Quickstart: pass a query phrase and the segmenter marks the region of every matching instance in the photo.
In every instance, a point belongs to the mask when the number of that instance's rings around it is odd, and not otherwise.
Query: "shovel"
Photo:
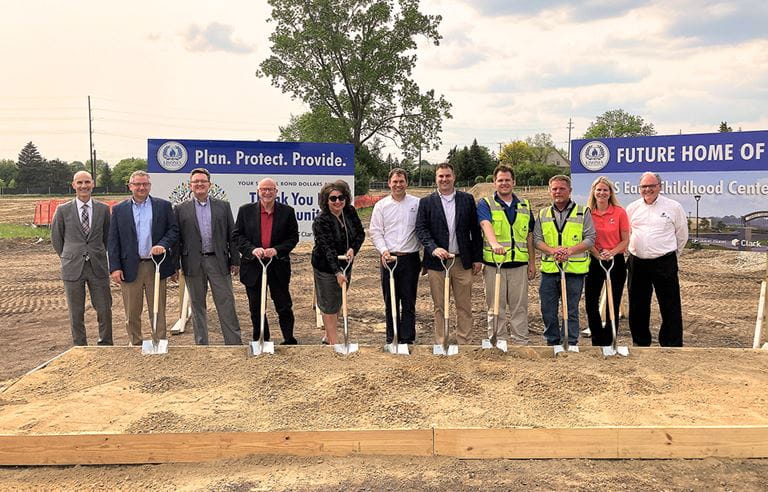
[[[266,353],[270,354],[274,354],[274,342],[270,341],[264,341],[266,302],[267,284],[267,269],[274,258],[269,258],[269,261],[265,264],[261,258],[257,257],[262,269],[260,296],[260,332],[258,341],[251,341],[250,348],[251,355],[256,356],[261,355]]]
[[[343,325],[343,334],[344,344],[334,344],[334,350],[338,353],[345,355],[358,351],[358,344],[349,342],[348,316],[347,303],[347,293],[348,281],[346,281],[342,287],[342,303]],[[347,262],[342,271],[346,280],[347,274],[348,269],[351,265],[351,262],[346,255],[337,256],[339,261],[343,261]]]
[[[602,269],[604,270],[606,274],[605,289],[609,315],[611,319],[612,335],[612,345],[602,347],[603,357],[616,356],[620,355],[625,357],[629,355],[628,346],[617,346],[617,331],[615,321],[615,308],[613,300],[611,277],[610,273],[614,265],[614,260],[612,257],[608,268],[606,268],[602,261],[598,260]]]
[[[494,321],[493,332],[489,339],[482,340],[482,349],[491,349],[496,348],[506,353],[508,349],[507,340],[497,340],[497,336],[499,325],[499,312],[500,294],[501,272],[501,267],[508,251],[506,248],[504,255],[496,255],[496,253],[492,252],[493,261],[496,267],[494,294],[494,302],[493,309]],[[496,260],[497,256],[501,256],[501,261]]]
[[[166,252],[163,252],[159,262],[155,260],[155,256],[152,254],[152,260],[155,265],[154,285],[153,308],[152,339],[142,341],[142,354],[167,354],[168,350],[168,339],[163,339],[159,340],[157,336],[157,322],[159,306],[160,274],[160,266],[166,257]]]
[[[397,320],[397,301],[395,297],[395,289],[394,272],[397,266],[398,261],[397,257],[393,257],[392,267],[390,267],[390,262],[384,262],[384,265],[389,272],[389,292],[392,317],[393,335],[392,343],[385,345],[385,350],[393,354],[400,355],[409,355],[408,345],[403,343],[399,343]]]
[[[449,254],[450,261],[447,265],[444,259],[441,258],[440,260],[445,272],[444,287],[444,302],[443,306],[444,316],[444,336],[442,345],[440,344],[435,344],[433,348],[433,355],[439,355],[450,356],[458,354],[458,345],[449,345],[449,316],[450,308],[449,303],[450,285],[449,272],[455,262],[455,255]]]
[[[171,334],[175,335],[184,333],[186,325],[191,315],[191,309],[189,305],[190,299],[189,292],[185,284],[185,276],[183,271],[179,271],[179,278],[180,302],[180,311],[179,318],[171,329]]]
[[[564,333],[561,339],[562,343],[563,344],[554,346],[554,354],[557,355],[563,352],[579,352],[578,346],[570,347],[569,342],[568,305],[567,298],[567,283],[565,270],[567,269],[568,259],[564,262],[555,262],[560,272],[562,314]]]

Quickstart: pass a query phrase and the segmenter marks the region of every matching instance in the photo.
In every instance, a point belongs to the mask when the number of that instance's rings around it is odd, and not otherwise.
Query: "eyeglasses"
[[[272,193],[276,191],[276,188],[259,188],[258,191],[266,193]]]
[[[335,196],[329,196],[329,201],[334,202],[341,201],[345,201],[346,199],[347,198],[342,195],[339,195]]]
[[[152,184],[148,182],[146,183],[129,183],[133,186],[138,188],[145,187],[150,187],[151,185]]]
[[[195,185],[210,183],[209,182],[208,180],[194,180],[189,182],[192,184]]]
[[[640,189],[652,189],[660,185],[658,184],[652,184],[650,185],[640,185]]]

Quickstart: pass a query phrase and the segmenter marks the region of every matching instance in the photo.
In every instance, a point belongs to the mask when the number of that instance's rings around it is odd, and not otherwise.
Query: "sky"
[[[724,1],[710,0],[589,0],[576,2],[553,0],[421,0],[421,12],[441,16],[439,47],[420,39],[414,78],[423,90],[433,89],[452,103],[452,119],[444,121],[440,148],[422,155],[432,162],[444,160],[449,148],[478,142],[496,152],[501,144],[549,132],[558,148],[568,147],[568,120],[572,121],[571,139],[580,138],[598,115],[619,107],[654,124],[659,134],[716,132],[722,120],[737,130],[768,130],[768,3],[763,0]],[[16,159],[23,145],[32,140],[46,159],[88,160],[88,95],[91,99],[96,156],[113,165],[125,157],[147,157],[147,138],[249,140],[275,140],[291,116],[308,108],[255,74],[260,62],[269,56],[270,10],[265,0],[126,2],[75,0],[13,2],[0,0],[0,58],[4,70],[0,78],[0,159]],[[391,146],[384,151],[399,156],[399,150]]]

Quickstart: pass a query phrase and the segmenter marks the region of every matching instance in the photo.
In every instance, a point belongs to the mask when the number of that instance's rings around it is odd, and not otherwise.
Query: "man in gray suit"
[[[85,289],[87,285],[93,307],[96,311],[99,329],[98,345],[113,345],[112,326],[112,300],[109,281],[109,270],[107,260],[107,244],[110,221],[110,211],[107,205],[93,200],[91,195],[94,187],[92,176],[87,171],[79,171],[74,175],[72,185],[76,193],[76,199],[58,206],[51,227],[52,244],[61,261],[63,282],[69,312],[73,345],[87,345],[86,331],[84,322],[85,300]]]
[[[239,271],[240,259],[237,246],[232,239],[234,224],[230,203],[208,196],[211,185],[209,170],[198,167],[190,172],[190,185],[193,195],[190,199],[178,205],[174,209],[180,231],[180,239],[179,250],[182,269],[186,277],[186,285],[189,290],[192,309],[192,319],[195,343],[199,345],[208,345],[208,337],[206,297],[209,282],[218,315],[225,344],[230,345],[242,345],[239,323],[235,308],[231,274],[235,274]]]

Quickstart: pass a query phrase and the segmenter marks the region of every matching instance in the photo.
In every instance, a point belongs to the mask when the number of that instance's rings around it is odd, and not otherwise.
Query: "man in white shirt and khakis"
[[[407,173],[403,168],[393,168],[389,174],[388,185],[391,191],[390,195],[380,200],[375,204],[371,217],[369,236],[381,256],[381,282],[386,310],[386,344],[393,343],[393,317],[389,287],[389,271],[384,265],[389,262],[390,269],[395,259],[397,263],[394,268],[395,294],[397,311],[398,342],[410,344],[415,343],[415,307],[419,275],[421,268],[419,253],[421,245],[415,233],[416,220],[419,204],[419,199],[407,193]]]
[[[685,211],[678,202],[660,195],[661,189],[661,179],[658,174],[647,172],[641,176],[640,185],[641,198],[631,203],[626,209],[631,229],[628,266],[629,324],[635,346],[650,346],[652,339],[650,328],[650,306],[652,294],[655,290],[662,320],[657,340],[661,346],[681,347],[683,343],[683,330],[680,288],[678,273],[678,257],[688,240],[688,226]]]

